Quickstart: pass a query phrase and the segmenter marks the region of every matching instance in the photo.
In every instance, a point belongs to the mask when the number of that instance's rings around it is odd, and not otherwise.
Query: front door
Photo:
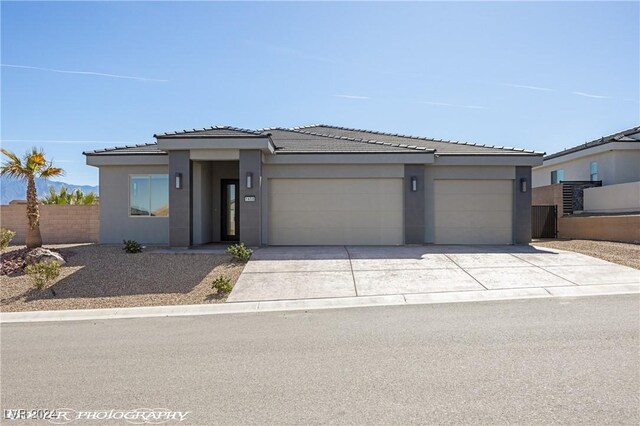
[[[238,197],[239,181],[236,179],[224,179],[220,181],[222,186],[221,191],[221,241],[239,241],[239,204]]]

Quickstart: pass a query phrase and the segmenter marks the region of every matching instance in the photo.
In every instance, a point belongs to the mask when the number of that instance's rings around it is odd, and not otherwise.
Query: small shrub
[[[216,289],[219,294],[225,295],[229,294],[232,290],[233,286],[230,278],[224,275],[221,275],[214,280],[212,284],[212,289]]]
[[[143,247],[141,244],[134,240],[123,240],[124,245],[123,250],[124,250],[128,253],[138,253],[142,252]]]
[[[244,243],[241,243],[232,245],[227,248],[226,252],[230,255],[236,260],[240,262],[246,263],[250,258],[253,252],[253,251],[245,246]]]
[[[15,232],[5,228],[0,228],[0,247],[4,248],[8,246],[10,242],[13,238],[15,236]]]
[[[41,290],[51,281],[59,276],[60,272],[60,265],[55,261],[49,260],[25,266],[24,272],[29,275],[32,280],[35,287]]]

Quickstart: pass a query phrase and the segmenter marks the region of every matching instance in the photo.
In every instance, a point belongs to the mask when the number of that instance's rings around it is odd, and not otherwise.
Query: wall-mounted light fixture
[[[525,178],[521,178],[520,181],[520,191],[524,193],[528,192],[527,191],[527,179]]]
[[[177,172],[175,174],[175,188],[177,189],[181,189],[182,187],[182,174]]]
[[[246,175],[246,188],[251,189],[253,186],[253,175],[251,172],[247,172]]]
[[[416,192],[417,190],[417,178],[416,176],[412,176],[411,179],[411,190],[412,192]]]

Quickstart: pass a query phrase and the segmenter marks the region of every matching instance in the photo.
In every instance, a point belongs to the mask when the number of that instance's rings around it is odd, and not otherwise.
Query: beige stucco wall
[[[567,216],[558,218],[558,238],[586,239],[631,242],[640,242],[640,215],[626,215],[604,216]]]
[[[99,205],[86,206],[76,205],[40,205],[40,229],[44,244],[63,243],[92,242],[98,242],[99,236]],[[22,204],[0,205],[0,226],[16,232],[12,244],[21,244],[25,242],[28,223],[26,216],[26,205]]]
[[[627,212],[640,211],[640,181],[613,185],[584,189],[584,211],[593,212]]]
[[[609,143],[596,149],[581,151],[569,155],[560,157],[547,161],[541,166],[534,168],[532,174],[532,187],[551,185],[551,172],[560,169],[564,170],[564,181],[590,181],[590,164],[595,160],[598,164],[598,180],[602,180],[604,185],[610,185],[631,182],[640,180],[640,149],[631,149],[633,144],[628,144],[628,149],[605,150]]]

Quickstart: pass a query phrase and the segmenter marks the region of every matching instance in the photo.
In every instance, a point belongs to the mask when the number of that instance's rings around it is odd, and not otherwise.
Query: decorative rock
[[[44,261],[56,261],[60,265],[67,263],[64,259],[59,253],[40,247],[32,250],[28,252],[25,256],[25,263],[28,265],[38,263]]]

